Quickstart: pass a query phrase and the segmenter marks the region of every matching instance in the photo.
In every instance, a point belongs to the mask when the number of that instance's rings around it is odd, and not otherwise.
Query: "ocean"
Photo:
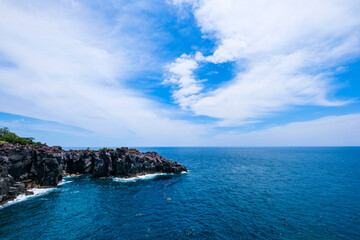
[[[360,240],[360,147],[296,147],[260,148],[139,148],[140,151],[155,151],[166,157],[186,165],[189,173],[177,175],[151,175],[136,179],[94,179],[89,176],[65,178],[63,184],[54,189],[38,190],[36,195],[29,198],[21,197],[16,202],[0,208],[0,239],[170,239],[334,239]]]

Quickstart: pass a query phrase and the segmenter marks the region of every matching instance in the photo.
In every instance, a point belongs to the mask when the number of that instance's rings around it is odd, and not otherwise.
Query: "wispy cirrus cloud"
[[[184,141],[196,143],[198,134],[202,132],[202,127],[180,120],[173,119],[171,111],[163,108],[160,104],[150,100],[140,92],[126,87],[126,82],[134,72],[148,70],[156,61],[156,57],[152,58],[152,49],[143,38],[138,45],[136,41],[136,34],[126,28],[108,25],[104,19],[81,2],[75,1],[61,1],[55,2],[39,1],[35,2],[29,1],[1,1],[0,6],[0,50],[2,58],[12,63],[11,67],[7,66],[0,66],[0,111],[50,121],[55,121],[66,125],[75,126],[89,130],[100,136],[117,140],[119,145],[165,145],[184,144]],[[115,18],[114,22],[127,20],[123,17]]]
[[[159,1],[91,1],[75,0],[51,1],[5,0],[0,2],[0,111],[14,116],[14,120],[0,113],[0,125],[8,125],[26,136],[34,136],[38,140],[65,146],[117,146],[121,145],[164,146],[243,145],[277,145],[285,142],[302,145],[306,141],[316,144],[310,133],[323,129],[317,141],[336,145],[347,144],[343,139],[358,143],[347,126],[358,126],[358,116],[345,115],[289,124],[258,131],[256,125],[245,129],[236,127],[242,124],[255,123],[272,114],[294,106],[318,105],[323,106],[339,106],[348,103],[351,99],[337,99],[331,96],[335,88],[332,69],[359,56],[359,27],[358,4],[354,1],[315,1],[298,4],[285,1],[255,3],[251,1],[182,1],[174,1],[183,6],[179,14],[192,10],[199,26],[181,17],[168,20],[174,5],[169,6]],[[214,82],[209,71],[203,75],[208,81],[198,78],[198,71],[207,67],[229,62],[234,66],[235,76],[229,81]],[[174,104],[167,104],[169,96],[168,89],[162,85],[160,77],[165,64],[167,71],[164,83],[171,85]],[[203,37],[211,39],[203,45],[197,27],[202,31]],[[337,129],[336,136],[326,133],[326,128]],[[289,132],[299,135],[298,141],[287,136]],[[307,137],[298,132],[297,128],[309,133]],[[189,24],[176,25],[175,21],[184,21]],[[173,62],[168,62],[174,56],[180,56]],[[151,89],[145,95],[144,88]],[[158,89],[152,89],[157,84]],[[197,115],[209,116],[204,118]]]
[[[348,0],[343,2],[319,0],[319,1],[292,2],[280,0],[274,1],[245,1],[230,0],[190,1],[174,1],[178,6],[190,5],[204,36],[217,40],[217,45],[212,55],[204,56],[200,53],[192,53],[192,60],[197,63],[201,62],[222,63],[232,61],[236,62],[242,69],[231,82],[211,92],[198,91],[193,94],[189,94],[181,98],[177,97],[178,92],[186,91],[187,87],[181,84],[182,74],[174,72],[172,68],[168,69],[170,73],[177,77],[177,81],[172,81],[178,89],[174,91],[174,97],[180,106],[190,109],[197,115],[204,115],[220,119],[217,124],[223,126],[236,126],[248,121],[265,117],[293,106],[311,105],[328,106],[337,106],[346,104],[350,100],[334,99],[330,95],[336,88],[333,82],[331,68],[336,67],[351,59],[359,57],[360,21],[360,4],[354,0]],[[195,70],[193,66],[183,71],[190,75]],[[193,76],[192,84],[196,86],[198,80]],[[180,57],[175,63],[179,61],[184,57]]]

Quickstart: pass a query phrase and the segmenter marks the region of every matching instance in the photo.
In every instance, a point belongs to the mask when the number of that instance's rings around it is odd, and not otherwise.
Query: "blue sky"
[[[74,146],[349,146],[360,145],[360,82],[360,3],[356,0],[337,1],[333,0],[306,1],[299,3],[282,0],[257,2],[248,0],[212,0],[96,1],[74,0],[52,1],[5,1],[0,2],[0,126],[6,126],[20,135],[33,137],[50,145]]]

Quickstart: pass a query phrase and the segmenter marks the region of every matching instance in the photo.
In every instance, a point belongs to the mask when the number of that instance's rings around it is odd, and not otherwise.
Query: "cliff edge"
[[[28,190],[34,187],[55,187],[61,181],[63,176],[75,174],[91,174],[95,177],[122,177],[124,178],[147,174],[158,173],[172,173],[176,174],[187,171],[186,167],[176,162],[165,158],[154,152],[142,153],[135,149],[131,149],[123,147],[115,150],[105,148],[97,151],[89,150],[74,150],[66,151],[59,147],[50,147],[44,144],[34,145],[24,145],[9,143],[0,143],[0,205],[15,198],[21,194],[33,194]]]

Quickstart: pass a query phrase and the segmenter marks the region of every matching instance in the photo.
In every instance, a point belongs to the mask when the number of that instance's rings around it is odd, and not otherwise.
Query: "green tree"
[[[4,136],[5,135],[7,134],[10,133],[9,129],[6,127],[2,127],[4,128],[0,128],[0,141]]]
[[[14,133],[10,131],[7,127],[2,127],[4,128],[0,128],[0,141],[3,141],[11,143],[18,143],[24,145],[29,145],[42,144],[39,142],[34,142],[35,139],[32,137],[28,137],[26,138],[18,136]]]

